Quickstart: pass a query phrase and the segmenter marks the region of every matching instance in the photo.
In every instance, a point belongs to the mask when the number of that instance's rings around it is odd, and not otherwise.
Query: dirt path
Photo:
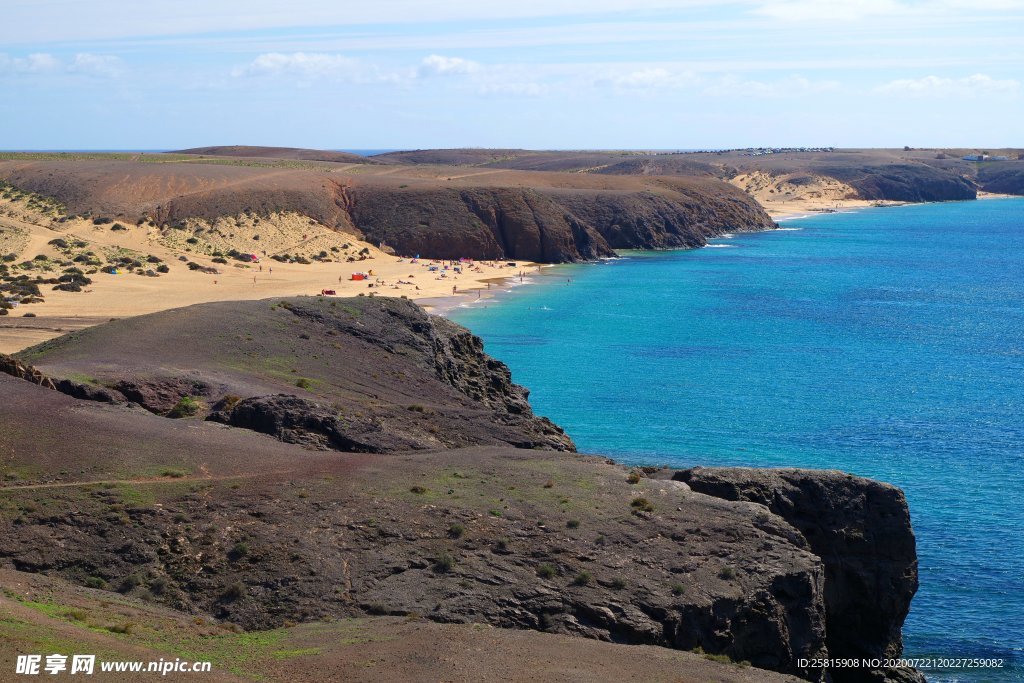
[[[208,475],[196,477],[178,477],[168,476],[152,478],[120,479],[107,479],[71,482],[61,482],[41,484],[33,484],[9,486],[0,486],[0,492],[11,491],[70,488],[83,486],[98,485],[117,485],[121,484],[132,485],[160,484],[186,482],[199,482],[252,479],[265,476],[287,474],[293,470],[274,470],[255,474],[219,475]]]

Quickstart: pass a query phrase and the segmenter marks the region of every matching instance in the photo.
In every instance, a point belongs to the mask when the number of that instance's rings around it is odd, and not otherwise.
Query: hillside
[[[184,149],[170,153],[175,154],[251,158],[286,159],[343,163],[369,164],[375,163],[372,159],[356,154],[344,152],[296,148],[238,145],[231,146],[215,146]]]
[[[101,662],[210,661],[213,670],[199,675],[207,681],[288,681],[292,683],[319,683],[327,678],[368,683],[425,680],[493,681],[559,683],[638,678],[657,683],[798,683],[798,678],[719,661],[713,656],[649,646],[631,646],[532,631],[497,629],[481,624],[443,624],[416,617],[373,616],[289,626],[263,632],[247,632],[235,625],[162,607],[144,599],[79,586],[43,575],[0,569],[0,582],[6,589],[0,596],[0,666],[13,672],[17,653],[50,650],[97,653],[98,661],[90,680],[118,683],[153,680],[154,674],[100,673]],[[197,675],[168,673],[160,678],[171,681],[195,679]]]
[[[190,218],[207,219],[292,212],[376,244],[385,243],[401,255],[441,258],[518,259],[554,263],[610,256],[615,248],[701,247],[708,238],[727,232],[770,229],[775,225],[754,200],[726,183],[707,178],[626,177],[500,170],[458,172],[450,167],[408,167],[337,164],[295,168],[274,163],[250,165],[236,157],[230,163],[214,164],[174,157],[163,162],[149,154],[147,160],[28,158],[16,157],[0,163],[0,179],[19,189],[55,199],[71,214],[175,226]]]
[[[603,458],[574,455],[558,429],[533,415],[502,365],[484,355],[472,336],[451,323],[428,318],[406,301],[379,299],[292,299],[238,307],[210,304],[110,323],[66,336],[0,364],[0,565],[110,592],[113,601],[133,599],[252,631],[382,615],[447,624],[469,623],[703,652],[815,681],[822,673],[797,661],[820,656],[880,656],[900,651],[899,630],[916,587],[916,559],[906,500],[896,488],[836,472],[729,470],[628,470]],[[372,621],[362,622],[370,637],[417,638]],[[783,503],[769,508],[729,492],[758,490]],[[298,648],[321,647],[298,630],[287,638]],[[531,642],[498,639],[496,656]],[[888,585],[882,600],[864,586]],[[833,681],[852,680],[848,671],[834,670]]]
[[[980,150],[965,149],[837,149],[826,151],[781,150],[768,153],[763,150],[732,150],[719,152],[557,151],[463,149],[453,150],[422,150],[378,155],[373,158],[383,163],[419,164],[447,164],[479,168],[546,170],[613,175],[682,176],[708,176],[730,181],[741,175],[764,174],[771,182],[820,177],[850,187],[849,199],[911,202],[973,199],[977,189],[992,192],[1005,192],[998,187],[1020,188],[1014,185],[995,184],[994,175],[1002,176],[1012,168],[1024,167],[1018,160],[1021,149],[984,150],[993,155],[1004,155],[1015,161],[977,163],[961,159]],[[990,165],[1001,169],[996,175],[989,169]]]

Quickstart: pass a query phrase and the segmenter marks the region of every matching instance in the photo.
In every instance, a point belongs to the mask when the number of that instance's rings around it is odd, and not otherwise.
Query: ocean
[[[907,657],[998,658],[1006,664],[999,670],[924,670],[930,681],[1024,681],[1024,197],[872,209],[784,221],[782,230],[716,239],[709,248],[689,251],[627,252],[618,260],[546,268],[532,283],[448,314],[483,337],[488,352],[510,365],[515,381],[530,388],[533,408],[565,428],[582,451],[605,454],[629,464],[781,466],[835,468],[897,484],[906,491],[917,539],[921,585],[903,630]]]

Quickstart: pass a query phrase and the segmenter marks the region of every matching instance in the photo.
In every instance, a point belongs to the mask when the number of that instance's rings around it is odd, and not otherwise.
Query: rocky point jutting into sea
[[[484,354],[478,337],[406,300],[365,297],[348,299],[305,298],[200,305],[98,325],[3,359],[0,454],[5,471],[0,562],[20,572],[41,573],[253,630],[341,618],[394,615],[445,623],[474,623],[701,652],[812,680],[922,680],[911,670],[823,670],[814,659],[895,656],[901,652],[900,628],[918,583],[914,539],[905,498],[892,486],[828,470],[628,469],[600,457],[578,455],[564,432],[529,409],[526,390],[512,383],[507,367]]]

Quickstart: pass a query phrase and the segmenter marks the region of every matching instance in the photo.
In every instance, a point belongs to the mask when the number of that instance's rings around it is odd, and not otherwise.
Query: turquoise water
[[[930,681],[1024,681],[1024,198],[875,209],[787,221],[784,230],[717,240],[714,249],[632,254],[618,261],[548,268],[534,286],[520,287],[483,306],[458,309],[450,315],[483,337],[489,352],[511,365],[515,381],[530,387],[535,409],[564,427],[583,451],[600,452],[630,463],[835,467],[894,483],[906,491],[919,544],[921,586],[904,629],[907,656],[1004,658],[1007,668],[981,671],[926,671]]]

